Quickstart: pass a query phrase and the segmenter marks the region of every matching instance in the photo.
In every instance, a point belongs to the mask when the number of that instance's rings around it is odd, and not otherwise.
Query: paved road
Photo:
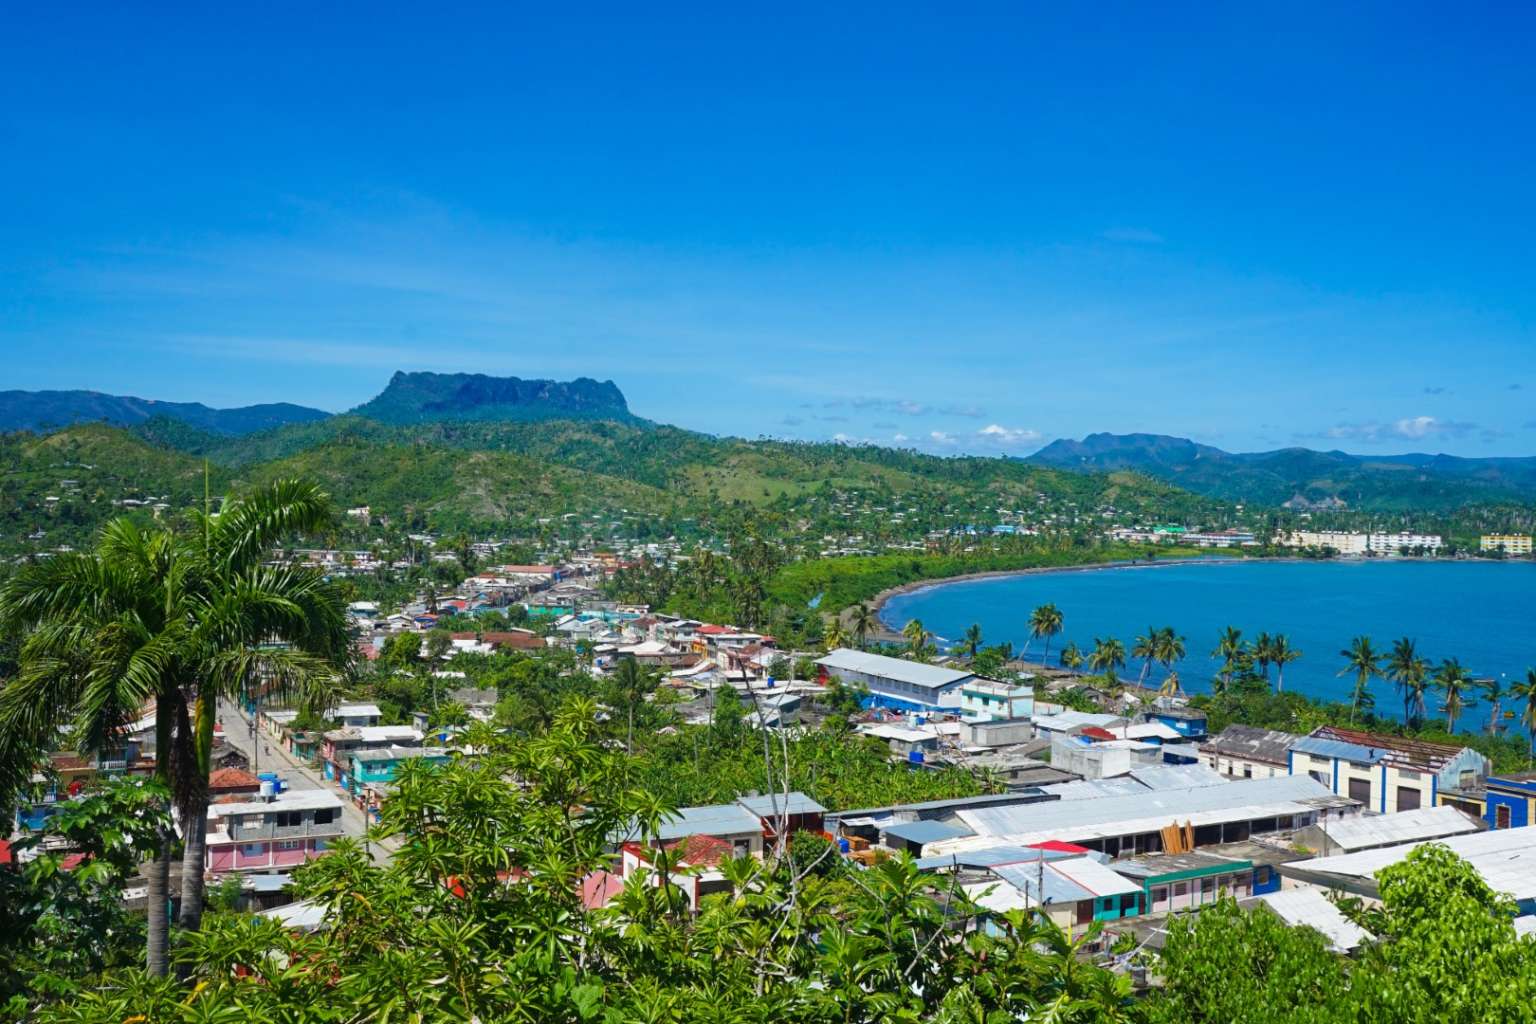
[[[342,822],[346,835],[366,840],[368,823],[365,815],[338,786],[325,780],[322,774],[307,763],[294,757],[279,744],[274,744],[265,733],[251,734],[251,719],[236,702],[221,700],[219,708],[227,742],[245,754],[250,761],[252,772],[274,771],[279,773],[293,790],[323,790],[337,795],[343,804]],[[378,864],[387,863],[399,843],[393,840],[367,840],[369,853]]]

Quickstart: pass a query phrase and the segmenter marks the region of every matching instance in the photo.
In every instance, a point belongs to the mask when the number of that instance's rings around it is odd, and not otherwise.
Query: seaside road
[[[399,845],[395,840],[367,840],[368,823],[364,814],[339,787],[325,780],[321,774],[307,763],[296,758],[278,744],[272,743],[264,733],[251,734],[251,719],[234,701],[220,700],[219,711],[227,742],[246,755],[252,766],[252,772],[274,771],[280,774],[292,790],[322,790],[335,794],[342,802],[342,821],[344,833],[350,837],[364,840],[371,857],[377,863],[386,864]]]

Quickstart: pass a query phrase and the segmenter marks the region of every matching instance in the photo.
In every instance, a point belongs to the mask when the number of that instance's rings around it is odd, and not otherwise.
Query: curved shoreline
[[[1048,574],[1062,574],[1120,569],[1147,569],[1204,564],[1209,565],[1229,565],[1271,563],[1309,563],[1352,564],[1366,561],[1358,559],[1322,559],[1276,555],[1254,556],[1201,556],[1175,557],[1153,560],[1122,560],[1065,566],[1043,566],[1009,570],[991,570],[939,578],[914,581],[882,590],[869,603],[886,639],[900,642],[905,639],[890,629],[884,618],[885,605],[893,598],[954,584],[1012,577]],[[1476,559],[1449,559],[1398,557],[1378,561],[1386,563],[1481,561]]]

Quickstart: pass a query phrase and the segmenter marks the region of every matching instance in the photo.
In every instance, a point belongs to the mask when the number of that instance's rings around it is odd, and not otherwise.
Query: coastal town
[[[6,13],[0,320],[0,1024],[1536,1024],[1536,290],[1530,286],[1536,10],[1528,5],[1029,5],[305,5],[18,5]]]
[[[220,702],[209,762],[206,836],[197,870],[238,907],[303,932],[327,927],[327,908],[295,894],[294,875],[347,841],[363,843],[381,866],[398,854],[399,835],[380,833],[406,766],[452,766],[487,757],[513,729],[501,669],[555,659],[605,694],[644,678],[643,703],[664,731],[715,730],[726,705],[773,748],[832,727],[874,750],[902,775],[981,779],[970,795],[846,806],[793,787],[794,777],[768,770],[774,789],[736,792],[721,802],[669,807],[654,828],[610,837],[607,864],[578,880],[582,907],[602,912],[634,884],[675,887],[695,915],[712,894],[732,891],[726,860],[771,858],[812,836],[856,872],[899,857],[973,905],[965,928],[986,931],[1010,911],[1039,912],[1096,957],[1131,944],[1148,954],[1122,963],[1143,967],[1167,939],[1170,921],[1230,898],[1292,927],[1316,930],[1336,954],[1349,955],[1373,937],[1337,904],[1340,896],[1379,901],[1376,874],[1426,843],[1442,844],[1491,887],[1513,896],[1517,934],[1536,931],[1536,891],[1520,865],[1536,856],[1536,775],[1495,770],[1489,757],[1474,748],[1326,724],[1301,734],[1235,723],[1211,731],[1207,712],[1171,679],[1094,678],[1070,663],[990,657],[877,628],[857,641],[835,622],[822,649],[789,648],[765,632],[662,612],[609,597],[609,584],[631,558],[665,558],[665,548],[583,554],[547,564],[494,564],[497,544],[472,548],[486,563],[451,587],[434,588],[392,610],[365,599],[344,608],[356,675],[346,697],[319,709],[294,705],[277,682],[257,681]],[[13,871],[50,855],[67,871],[83,857],[48,822],[105,780],[154,777],[159,759],[153,705],[144,705],[110,748],[89,754],[59,749],[38,764],[0,857]],[[1434,551],[1440,538],[1394,536],[1391,543],[1353,543],[1346,533],[1288,537],[1350,557]],[[274,560],[336,577],[379,571],[360,553],[297,547],[274,552]],[[1158,529],[1186,545],[1247,543],[1251,535]],[[407,710],[389,679],[424,682],[431,699]],[[130,884],[121,893],[126,907],[143,908],[146,886]]]

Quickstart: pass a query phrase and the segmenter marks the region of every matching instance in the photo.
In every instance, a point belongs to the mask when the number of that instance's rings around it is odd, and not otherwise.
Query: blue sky
[[[715,433],[874,440],[940,451],[1027,452],[1050,438],[1101,430],[1175,433],[1238,450],[1288,445],[1487,454],[1536,453],[1533,148],[1529,8],[1400,4],[1343,11],[1319,5],[1260,8],[1010,4],[982,5],[646,6],[410,7],[272,4],[253,9],[38,5],[11,14],[0,49],[0,347],[0,387],[82,388],[225,405],[284,399],[341,411],[377,393],[395,368],[615,379],[639,414]]]

